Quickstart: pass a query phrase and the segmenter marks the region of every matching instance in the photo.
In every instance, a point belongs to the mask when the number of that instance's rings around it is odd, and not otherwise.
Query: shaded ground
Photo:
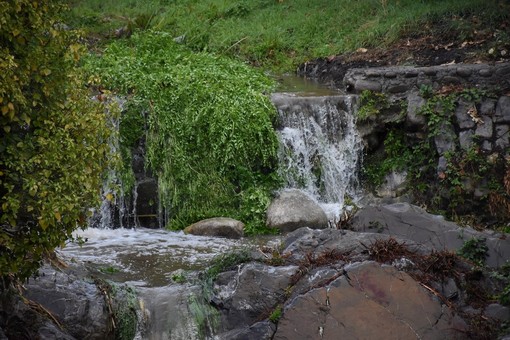
[[[509,20],[500,22],[494,27],[485,25],[475,16],[458,20],[471,29],[454,31],[445,28],[447,24],[439,22],[427,25],[419,35],[408,35],[390,46],[383,48],[361,48],[354,52],[345,54],[320,58],[307,62],[299,66],[298,75],[314,78],[326,83],[342,88],[341,82],[346,71],[351,68],[358,68],[397,65],[430,66],[435,65],[463,63],[496,63],[510,61],[510,24]]]

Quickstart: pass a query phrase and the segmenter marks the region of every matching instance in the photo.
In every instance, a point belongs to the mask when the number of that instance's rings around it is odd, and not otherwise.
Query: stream
[[[197,311],[192,302],[201,294],[197,281],[199,271],[204,270],[215,256],[243,248],[278,247],[281,236],[246,238],[236,240],[196,236],[160,229],[149,229],[141,227],[130,229],[114,227],[111,218],[102,220],[97,225],[110,228],[91,228],[76,232],[75,236],[87,241],[82,245],[70,243],[59,252],[66,261],[82,262],[97,276],[121,284],[128,284],[136,289],[140,309],[137,339],[161,340],[170,339],[196,339],[205,337],[198,331],[197,320],[204,311]],[[323,207],[331,220],[337,219],[343,208],[345,197],[355,198],[357,194],[356,174],[361,152],[361,141],[356,131],[352,112],[357,104],[355,98],[321,86],[314,82],[291,76],[279,77],[281,93],[272,94],[272,100],[279,113],[279,125],[276,130],[280,141],[280,166],[287,188],[297,188],[303,190]],[[111,211],[101,211],[102,216],[111,217]],[[110,209],[111,204],[107,201],[101,209]]]

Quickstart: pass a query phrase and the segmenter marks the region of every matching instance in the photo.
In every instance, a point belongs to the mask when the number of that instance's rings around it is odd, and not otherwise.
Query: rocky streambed
[[[214,273],[174,276],[173,283],[150,290],[113,283],[82,266],[72,265],[64,270],[46,266],[41,269],[39,278],[30,280],[21,290],[23,298],[3,295],[0,313],[3,338],[93,339],[120,338],[159,339],[329,339],[349,338],[456,339],[490,339],[503,338],[510,318],[510,309],[504,305],[505,289],[510,281],[507,263],[510,253],[510,241],[504,234],[477,231],[462,227],[407,203],[365,207],[339,229],[320,229],[300,228],[286,235],[280,242],[243,247],[243,257],[233,256]],[[159,326],[157,336],[149,332],[156,318],[167,320],[163,329]],[[147,305],[147,293],[156,298],[150,304],[160,304],[164,309]]]

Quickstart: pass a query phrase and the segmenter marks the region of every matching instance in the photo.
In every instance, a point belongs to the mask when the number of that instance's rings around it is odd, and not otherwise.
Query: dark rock
[[[460,100],[455,111],[455,115],[457,123],[460,129],[467,129],[475,127],[475,123],[469,115],[468,112],[470,108],[471,108],[473,104],[464,100]]]
[[[217,217],[215,218],[211,218],[199,221],[185,228],[184,231],[187,234],[206,236],[212,236],[230,238],[236,239],[242,237],[244,233],[244,224],[237,220],[231,218],[221,217]]]
[[[290,284],[292,276],[297,272],[298,266],[290,266],[274,267],[258,263],[249,263],[244,266],[237,272],[231,272],[228,276],[216,281],[214,288],[216,293],[212,301],[219,309],[222,316],[222,326],[224,331],[228,331],[239,328],[244,328],[268,317],[278,304],[282,303],[285,295],[285,291]]]
[[[355,82],[354,87],[356,91],[357,92],[361,92],[365,90],[377,92],[380,92],[382,89],[381,83],[375,81],[371,81],[365,80],[360,79]]]
[[[480,113],[482,116],[487,115],[487,116],[491,116],[495,113],[495,109],[497,101],[493,99],[487,99],[483,100],[480,106]]]
[[[445,221],[442,216],[430,214],[418,207],[404,203],[364,207],[352,218],[352,226],[354,230],[367,232],[374,229],[374,225],[382,233],[409,240],[419,244],[440,250],[448,250],[455,251],[461,248],[465,242],[475,238],[484,239],[489,249],[486,264],[491,267],[497,267],[505,264],[510,255],[510,238],[502,238],[500,234],[491,232],[479,232],[467,227],[459,227],[456,223]]]
[[[0,327],[9,339],[60,339],[64,340],[79,339],[108,339],[114,336],[111,325],[111,320],[103,294],[94,283],[79,277],[74,274],[83,271],[73,269],[57,270],[48,265],[44,265],[39,271],[39,277],[29,280],[24,286],[24,298],[32,302],[28,304],[18,296],[9,292],[4,292],[1,297],[0,306]],[[53,316],[52,318],[40,311],[46,309]]]
[[[494,118],[494,122],[497,123],[510,123],[510,96],[503,96],[499,98],[499,99],[496,106],[496,110]]]
[[[313,200],[308,196],[299,190],[285,190],[280,193],[279,197],[273,200],[267,210],[267,227],[276,228],[284,232],[292,231],[302,227],[307,227],[315,229],[327,228],[328,224],[328,219],[323,209]]]
[[[103,295],[94,283],[85,281],[74,276],[54,269],[49,266],[44,266],[40,269],[38,277],[29,281],[25,286],[26,288],[25,297],[40,304],[49,311],[62,323],[72,336],[78,339],[104,339],[111,335],[110,328],[110,318],[107,312],[107,307]]]
[[[510,321],[510,308],[505,306],[503,306],[497,303],[492,303],[485,308],[485,315],[490,318],[503,322],[507,322]]]
[[[136,186],[136,201],[134,202],[136,207],[136,225],[148,228],[160,228],[159,222],[158,201],[159,201],[158,194],[158,182],[153,178],[148,177],[139,181]]]
[[[461,76],[462,77],[467,77],[471,76],[473,70],[462,67],[458,67],[456,71],[457,75]]]
[[[408,95],[407,100],[408,105],[407,106],[407,110],[406,123],[410,128],[419,127],[423,127],[426,123],[426,119],[424,115],[419,113],[422,106],[426,103],[425,99],[420,96],[415,92],[413,92]]]
[[[442,81],[443,84],[460,84],[461,82],[461,80],[457,77],[449,76],[447,76],[443,78]]]
[[[453,151],[455,148],[456,135],[451,124],[447,123],[442,123],[440,127],[440,131],[434,138],[436,149],[439,155],[443,155],[449,151]]]
[[[493,70],[490,68],[483,68],[479,70],[479,75],[487,78],[492,76],[493,74]]]
[[[272,322],[264,321],[262,322],[257,322],[251,326],[239,329],[235,329],[231,331],[218,335],[219,340],[260,340],[271,339],[276,329],[275,325]]]
[[[484,116],[481,118],[483,123],[478,124],[476,129],[475,132],[475,136],[479,136],[483,138],[491,138],[493,135],[493,123],[491,118],[487,116]]]
[[[497,147],[501,150],[507,150],[507,152],[510,145],[510,127],[507,125],[497,125],[495,129],[496,140],[495,145]]]
[[[474,135],[474,132],[471,130],[467,130],[465,131],[461,131],[459,134],[459,142],[462,149],[466,150],[470,149],[473,145],[474,143],[473,139]]]
[[[404,77],[407,78],[413,78],[418,76],[419,72],[415,70],[409,70],[404,73]]]
[[[392,93],[402,93],[407,91],[411,88],[408,85],[404,84],[399,84],[395,85],[392,85],[388,87],[387,92]]]

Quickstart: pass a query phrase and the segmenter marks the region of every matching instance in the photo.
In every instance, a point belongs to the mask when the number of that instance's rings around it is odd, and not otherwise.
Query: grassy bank
[[[502,15],[508,15],[500,1],[467,0],[431,1],[399,0],[368,0],[360,1],[338,0],[318,1],[302,0],[147,0],[142,2],[135,0],[73,0],[71,4],[72,14],[69,20],[74,27],[81,27],[91,37],[109,38],[129,33],[137,29],[151,29],[168,32],[174,37],[180,37],[184,44],[196,51],[206,51],[238,58],[253,65],[277,71],[291,71],[299,64],[312,58],[348,52],[363,47],[384,47],[399,39],[402,35],[411,36],[423,33],[425,26],[431,26],[464,39],[474,28],[472,23],[462,20],[462,16],[475,14],[483,27],[494,27]]]

